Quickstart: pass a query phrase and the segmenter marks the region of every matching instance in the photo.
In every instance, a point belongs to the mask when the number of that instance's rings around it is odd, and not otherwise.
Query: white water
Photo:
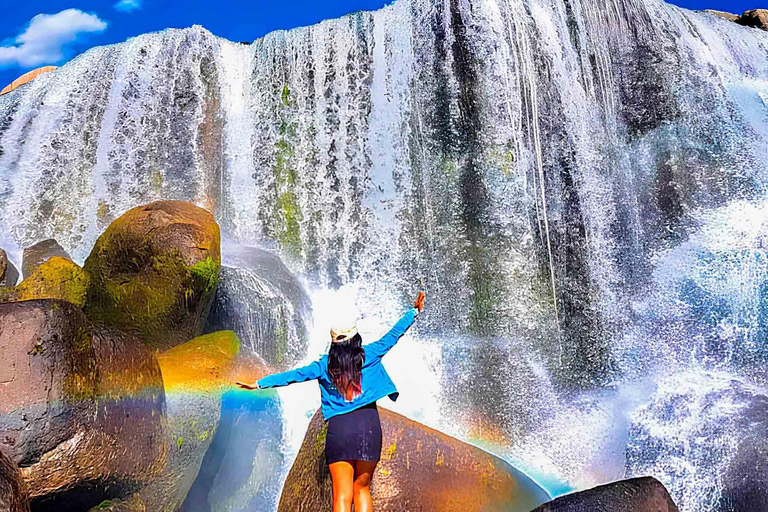
[[[420,287],[428,291],[428,312],[385,362],[403,394],[393,409],[513,460],[555,493],[647,472],[665,481],[683,511],[713,510],[721,484],[697,475],[725,474],[732,449],[715,461],[678,451],[675,440],[694,437],[711,450],[737,442],[743,433],[737,420],[718,432],[668,424],[664,436],[632,437],[660,421],[658,402],[680,410],[696,406],[704,389],[720,389],[720,374],[762,390],[766,380],[766,197],[768,125],[768,33],[652,0],[400,0],[385,8],[266,37],[246,46],[223,40],[198,27],[140,36],[120,45],[96,49],[0,99],[0,242],[18,264],[21,249],[43,238],[54,237],[81,262],[107,224],[128,208],[160,198],[187,199],[212,210],[228,239],[277,251],[313,293],[315,326],[306,359],[324,352],[329,322],[339,311],[354,311],[368,340],[387,329]],[[286,418],[286,453],[296,451],[317,401],[317,389],[307,384],[281,391]],[[644,444],[661,447],[659,462],[626,462]],[[696,382],[697,391],[675,398],[675,378]],[[726,417],[740,414],[717,402]]]

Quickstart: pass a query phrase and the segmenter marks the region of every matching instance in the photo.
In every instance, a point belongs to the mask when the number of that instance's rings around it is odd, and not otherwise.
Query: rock
[[[57,299],[66,301],[76,305],[81,308],[85,305],[88,287],[90,283],[90,277],[80,266],[69,260],[56,256],[54,256],[33,269],[32,274],[27,277],[15,288],[7,289],[5,294],[0,296],[0,302],[10,302],[40,299]]]
[[[110,500],[106,500],[89,510],[89,512],[147,512],[146,507],[137,495],[134,495],[125,500],[116,499]]]
[[[221,419],[211,444],[206,453],[199,472],[183,504],[182,512],[207,512],[221,510],[273,510],[282,486],[282,478],[289,468],[290,460],[282,453],[283,439],[283,417],[278,396],[275,390],[247,391],[232,387],[222,398]],[[233,379],[245,382],[254,382],[275,370],[250,351],[241,346]]]
[[[109,497],[129,495],[155,476],[163,465],[166,450],[162,436],[164,398],[160,369],[154,356],[139,340],[124,333],[113,333],[93,327],[79,308],[67,302],[52,300],[35,300],[0,305],[0,365],[3,377],[0,389],[0,449],[21,467],[35,511],[58,510],[65,504],[74,509],[85,510]]]
[[[0,95],[2,95],[10,92],[21,86],[26,84],[36,78],[40,75],[54,70],[58,67],[55,66],[42,66],[44,67],[37,68],[22,75],[0,91]]]
[[[749,27],[759,28],[764,30],[768,30],[768,9],[755,9],[753,10],[745,11],[736,21],[738,24]]]
[[[137,333],[143,341],[153,348],[167,349],[188,341],[201,333],[217,285],[220,265],[220,229],[209,212],[183,201],[161,201],[130,210],[114,221],[98,239],[84,266],[92,279],[85,310],[87,315],[96,323]]]
[[[60,245],[53,239],[49,239],[37,243],[23,250],[22,269],[23,277],[25,278],[31,275],[37,266],[43,263],[52,257],[55,256],[71,261],[73,260]]]
[[[29,512],[29,501],[26,488],[17,465],[0,451],[0,510],[4,512]]]
[[[562,496],[535,509],[531,512],[675,512],[680,512],[662,483],[651,477],[641,477],[611,483],[591,489]]]
[[[6,252],[2,249],[0,249],[0,287],[5,286],[15,286],[18,280],[19,275],[17,270],[8,258]]]
[[[504,461],[475,447],[424,426],[393,412],[379,408],[383,437],[382,457],[373,480],[372,492],[377,511],[420,511],[462,512],[485,511],[526,512],[550,499],[547,493],[529,478]],[[330,475],[324,460],[324,449],[326,428],[319,410],[311,421],[301,449],[284,485],[278,511],[283,512],[302,510],[330,510],[332,506],[332,492]]]
[[[715,10],[711,9],[707,9],[703,12],[706,12],[725,19],[731,21],[736,21],[740,18],[738,15],[722,11]]]
[[[220,330],[235,330],[244,348],[248,347],[257,353],[278,370],[287,370],[302,359],[306,353],[309,338],[308,329],[312,322],[312,303],[298,278],[293,274],[278,256],[270,252],[255,248],[228,248],[228,257],[237,268],[223,267],[214,302],[205,327],[205,332],[214,332]]]
[[[159,354],[158,358],[164,381],[167,407],[166,444],[170,447],[167,462],[161,474],[152,482],[141,489],[138,495],[148,510],[178,510],[196,478],[207,450],[216,432],[220,420],[222,395],[234,379],[235,364],[239,348],[237,336],[232,331],[224,331],[199,337]]]

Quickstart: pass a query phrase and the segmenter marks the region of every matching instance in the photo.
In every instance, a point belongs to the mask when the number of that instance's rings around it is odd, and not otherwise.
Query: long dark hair
[[[341,395],[347,400],[351,400],[362,393],[361,382],[361,372],[365,356],[365,352],[362,346],[362,338],[358,332],[352,338],[342,341],[332,343],[329,351],[328,362],[328,370],[331,376],[332,383],[334,384]]]

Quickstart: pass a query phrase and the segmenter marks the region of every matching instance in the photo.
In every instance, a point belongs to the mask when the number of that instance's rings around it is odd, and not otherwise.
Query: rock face
[[[17,270],[7,257],[6,252],[2,249],[0,249],[0,287],[5,286],[15,286],[18,280],[19,275]]]
[[[130,210],[113,222],[97,241],[84,266],[92,280],[85,311],[90,318],[97,323],[137,333],[144,342],[153,348],[166,349],[185,342],[202,333],[203,327],[218,280],[220,261],[220,229],[209,212],[183,201],[161,201]]]
[[[710,9],[704,10],[706,12],[730,21],[737,21],[740,17],[736,14]]]
[[[71,258],[65,250],[53,239],[48,239],[37,243],[23,250],[22,269],[24,279],[31,275],[38,266],[52,257],[56,256],[71,261]]]
[[[746,11],[735,21],[740,24],[745,26],[759,28],[764,30],[768,30],[768,9],[756,9],[754,10]]]
[[[673,512],[680,512],[662,483],[651,477],[642,477],[612,483],[596,487],[591,489],[562,496],[533,510],[532,512]]]
[[[27,494],[26,487],[22,479],[18,468],[16,464],[0,451],[0,509],[4,512],[29,512],[29,500]]]
[[[37,68],[22,75],[11,83],[5,87],[0,91],[0,95],[2,95],[10,92],[21,86],[26,84],[36,78],[40,75],[54,70],[58,67],[55,66],[42,66],[44,67]]]
[[[53,300],[34,300],[0,305],[0,365],[4,377],[0,388],[0,450],[19,465],[36,511],[58,510],[65,504],[78,509],[87,509],[107,497],[128,495],[154,476],[163,464],[166,449],[162,442],[164,399],[160,370],[155,358],[139,340],[124,333],[111,333],[91,326],[82,311],[70,303]]]
[[[205,327],[205,332],[214,332],[220,330],[232,330],[236,332],[243,346],[255,351],[277,370],[289,369],[306,354],[308,339],[308,328],[312,323],[312,308],[311,301],[298,278],[294,275],[277,255],[262,249],[243,247],[228,249],[227,256],[238,268],[223,267],[213,306]]]
[[[234,388],[226,392],[222,398],[221,419],[213,439],[205,455],[198,475],[183,504],[182,512],[208,512],[222,510],[274,510],[281,489],[282,479],[289,462],[282,452],[283,432],[282,415],[278,396],[275,390],[246,391]],[[254,382],[275,370],[246,348],[241,346],[233,379],[244,382]]]
[[[226,387],[232,382],[239,345],[236,335],[229,330],[199,337],[160,354],[158,358],[164,381],[167,407],[166,442],[170,449],[166,465],[158,477],[139,491],[138,496],[148,511],[178,510],[196,478],[207,450],[216,432],[221,414],[221,399]]]
[[[504,461],[477,448],[438,432],[390,411],[379,408],[383,437],[382,459],[377,467],[372,489],[375,506],[377,511],[426,511],[461,512],[486,511],[526,512],[550,499],[546,492],[526,476]],[[284,485],[278,511],[285,512],[328,510],[332,509],[332,492],[330,475],[325,463],[324,450],[326,428],[319,410],[311,421],[301,449]]]
[[[33,272],[14,288],[6,290],[0,298],[0,302],[8,302],[41,299],[57,299],[66,301],[76,305],[81,308],[85,305],[88,287],[90,283],[90,277],[78,264],[58,256],[54,256],[34,268]]]

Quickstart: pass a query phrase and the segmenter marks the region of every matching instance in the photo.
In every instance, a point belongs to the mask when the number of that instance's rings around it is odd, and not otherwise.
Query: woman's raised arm
[[[316,361],[309,365],[277,374],[270,375],[261,379],[254,385],[245,383],[237,382],[238,386],[245,389],[261,389],[285,386],[294,383],[318,379],[322,374],[320,362]]]

